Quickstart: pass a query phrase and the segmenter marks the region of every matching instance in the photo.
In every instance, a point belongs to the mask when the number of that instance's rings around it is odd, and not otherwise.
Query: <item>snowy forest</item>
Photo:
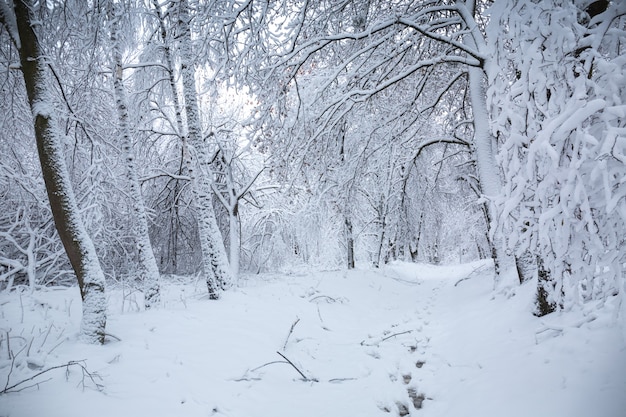
[[[91,402],[101,404],[103,414],[264,416],[301,415],[543,415],[624,417],[626,405],[626,279],[626,1],[605,0],[0,0],[0,390],[0,416],[58,415],[76,415]],[[159,378],[148,375],[162,357],[188,366],[173,379],[111,406],[111,397]],[[516,408],[519,398],[507,396],[503,388],[543,394]],[[499,402],[484,402],[491,385],[502,391]],[[597,394],[598,398],[582,409],[573,399]],[[452,359],[467,345],[467,356],[457,368]],[[193,387],[181,399],[172,387],[178,384]],[[199,356],[214,364],[195,373]],[[150,343],[160,354],[141,360]],[[462,380],[484,381],[468,392]],[[299,411],[303,398],[315,398],[315,404]],[[534,359],[523,372],[525,349]],[[484,407],[481,412],[469,412],[461,405]],[[267,358],[253,347],[269,348]],[[172,394],[172,405],[158,402]]]

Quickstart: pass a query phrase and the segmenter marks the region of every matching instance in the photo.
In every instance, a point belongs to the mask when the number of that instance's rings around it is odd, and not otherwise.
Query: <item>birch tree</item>
[[[188,139],[186,160],[189,173],[192,182],[198,220],[198,227],[203,258],[203,264],[210,298],[215,299],[219,298],[219,291],[232,283],[231,274],[226,253],[216,219],[212,201],[212,186],[213,180],[209,167],[211,156],[206,137],[202,133],[197,96],[191,27],[192,16],[189,11],[189,7],[186,0],[180,0],[176,11],[178,14],[177,29],[180,35],[180,47],[181,74],[187,124],[187,135]]]
[[[160,299],[159,288],[159,271],[152,247],[149,234],[148,217],[137,172],[135,155],[133,149],[133,141],[129,123],[128,105],[123,77],[122,49],[119,29],[121,16],[120,12],[115,10],[115,5],[109,4],[108,17],[110,21],[110,35],[112,47],[113,75],[113,85],[118,117],[120,143],[124,154],[129,193],[134,217],[133,232],[137,247],[140,276],[144,285],[144,306],[148,309],[158,304]]]

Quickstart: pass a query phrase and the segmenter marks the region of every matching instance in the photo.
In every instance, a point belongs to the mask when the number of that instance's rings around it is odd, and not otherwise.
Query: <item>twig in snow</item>
[[[34,340],[34,336],[32,336],[30,341],[28,345],[27,352],[26,351],[26,356],[30,356],[30,350],[32,346],[32,344]]]
[[[319,295],[310,299],[309,302],[313,302],[315,300],[322,298],[324,298],[330,301],[331,302],[336,302],[337,300],[329,296],[325,295]]]
[[[321,313],[319,306],[319,304],[315,305],[317,306],[318,318],[319,316],[320,321],[322,324],[323,326],[324,324],[324,322],[322,318]]]
[[[15,357],[14,355],[11,359],[11,363],[10,368],[8,373],[6,382],[4,390],[1,392],[5,392],[6,391],[9,384],[10,379],[12,372],[14,368],[15,362]]]
[[[313,381],[317,382],[318,381],[314,379],[310,379],[303,374],[288,358],[279,352],[277,351],[276,353],[286,360],[302,377],[304,381],[308,382],[309,381]]]
[[[27,386],[18,389],[17,387],[35,379],[40,376],[55,369],[59,369],[66,368],[66,376],[69,376],[69,366],[78,366],[81,368],[83,375],[83,380],[78,384],[82,384],[83,388],[85,387],[85,377],[89,378],[96,388],[100,391],[104,388],[103,385],[96,382],[95,378],[101,379],[98,374],[89,372],[82,361],[69,361],[68,363],[51,367],[44,370],[28,378],[9,386],[9,382],[10,372],[4,389],[0,393],[0,394],[4,394],[12,392],[18,392],[31,387],[36,386],[45,381],[40,382]],[[12,362],[11,371],[13,367],[13,363]]]
[[[266,366],[279,363],[288,363],[284,361],[272,361],[259,366],[250,370],[252,372],[254,372]]]
[[[474,268],[473,269],[467,276],[460,279],[454,284],[455,287],[460,283],[473,277],[475,273],[481,272],[487,268],[485,265],[481,265],[481,266]]]
[[[105,333],[105,336],[108,336],[117,340],[117,341],[121,341],[122,340],[121,338],[114,335],[110,333]]]
[[[46,342],[48,337],[49,336],[51,331],[54,326],[54,324],[51,324],[48,329],[44,338],[39,348],[40,350]]]
[[[19,297],[21,310],[21,314],[20,323],[23,324],[24,322],[24,308],[23,303],[21,290],[19,293]]]
[[[357,378],[334,378],[327,381],[330,383],[338,383],[342,382],[347,381],[357,380]]]
[[[411,333],[414,330],[408,330],[401,332],[395,333],[380,339],[377,342],[373,343],[367,343],[364,339],[360,344],[363,346],[377,346],[382,342],[394,337],[405,334]]]
[[[384,341],[391,338],[399,335],[411,333],[413,331],[411,330],[406,330],[408,331],[398,332],[400,333],[395,333],[386,337],[385,337],[380,341]]]
[[[58,347],[66,341],[66,339],[64,339],[62,340],[51,349],[49,349],[51,350],[47,353],[50,354]]]
[[[283,351],[285,350],[289,339],[295,327],[300,320],[298,316],[296,319],[291,326],[291,327],[284,343],[283,347]]]
[[[7,349],[7,354],[8,358],[10,358],[12,357],[12,353],[10,347],[10,338],[9,331],[6,331]]]

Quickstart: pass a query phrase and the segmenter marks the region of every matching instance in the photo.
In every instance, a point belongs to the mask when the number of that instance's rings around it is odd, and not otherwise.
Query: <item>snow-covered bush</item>
[[[602,13],[592,16],[572,2],[519,0],[514,2],[498,2],[491,10],[492,18],[488,34],[495,58],[492,67],[488,69],[490,80],[489,98],[492,112],[494,133],[498,136],[500,145],[499,157],[505,181],[499,204],[502,213],[500,222],[508,238],[508,245],[519,256],[530,252],[540,268],[538,297],[546,296],[538,314],[589,300],[603,300],[617,292],[624,277],[626,210],[626,58],[624,53],[626,5],[615,3]]]

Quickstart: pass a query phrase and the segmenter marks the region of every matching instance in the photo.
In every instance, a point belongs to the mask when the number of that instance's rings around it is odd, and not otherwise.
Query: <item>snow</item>
[[[76,360],[81,362],[103,388],[100,392],[78,365],[45,373],[30,382],[40,386],[0,396],[0,415],[13,417],[45,415],[52,417],[129,415],[150,416],[398,416],[400,408],[420,416],[584,416],[623,417],[626,404],[626,344],[622,336],[621,319],[615,320],[616,298],[601,308],[594,304],[575,311],[553,314],[540,319],[531,315],[533,282],[517,288],[505,296],[493,292],[493,267],[484,261],[454,266],[441,266],[395,263],[379,270],[330,271],[283,275],[272,274],[245,276],[218,301],[208,301],[203,281],[172,277],[163,280],[161,309],[141,310],[141,294],[109,288],[107,332],[114,336],[103,347],[79,342],[80,296],[77,288],[39,290],[32,295],[16,292],[0,294],[0,387],[4,387],[9,373],[13,384],[48,368]],[[13,371],[7,353],[7,333],[16,360]],[[409,394],[425,396],[420,410],[416,409]],[[277,352],[289,359],[307,379],[283,359]]]

